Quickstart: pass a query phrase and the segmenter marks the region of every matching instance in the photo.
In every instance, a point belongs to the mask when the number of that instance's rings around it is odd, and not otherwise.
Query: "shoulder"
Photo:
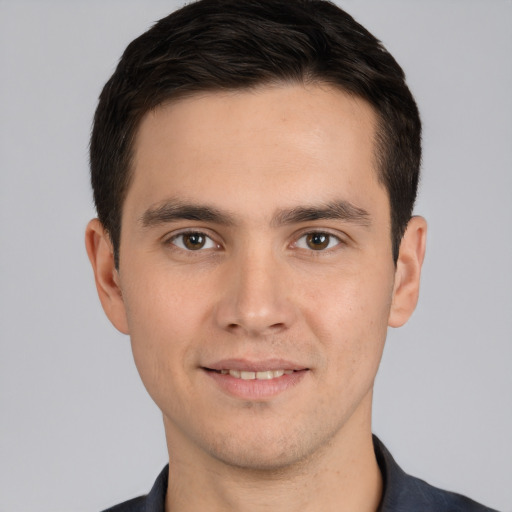
[[[408,475],[400,468],[384,445],[374,435],[374,445],[376,457],[383,476],[384,486],[383,498],[378,512],[409,512],[413,511],[430,512],[497,512],[459,494],[437,488],[418,478]]]
[[[419,510],[420,505],[422,511],[443,512],[497,512],[465,496],[435,487],[422,480],[405,474],[400,492],[399,502],[403,502],[402,508],[397,508],[396,512],[408,510],[413,510],[409,507],[414,506]]]
[[[165,512],[165,498],[167,487],[169,466],[167,465],[160,473],[148,495],[134,498],[104,510],[103,512]]]
[[[118,504],[103,511],[104,512],[143,512],[145,508],[146,497],[144,496],[131,499],[120,504]]]

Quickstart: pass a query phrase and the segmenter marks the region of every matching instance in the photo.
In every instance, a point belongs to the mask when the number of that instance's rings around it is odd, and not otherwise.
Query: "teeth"
[[[293,373],[293,370],[275,370],[261,371],[255,372],[249,371],[227,370],[221,370],[220,373],[225,375],[229,374],[230,376],[244,380],[268,380],[280,377],[284,375],[288,375]]]
[[[261,372],[256,372],[256,379],[261,380],[268,380],[274,378],[274,372],[272,371],[259,371]]]

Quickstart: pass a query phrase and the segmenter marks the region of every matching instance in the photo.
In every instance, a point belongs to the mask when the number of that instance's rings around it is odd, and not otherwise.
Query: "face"
[[[373,137],[377,118],[368,103],[328,87],[291,85],[228,93],[208,93],[165,105],[144,117],[135,143],[134,174],[123,209],[119,271],[114,273],[113,286],[119,289],[105,309],[116,326],[130,335],[135,361],[146,388],[163,413],[169,448],[189,456],[252,469],[291,465],[370,431],[371,392],[397,293],[396,271],[392,258],[388,194],[377,179]]]

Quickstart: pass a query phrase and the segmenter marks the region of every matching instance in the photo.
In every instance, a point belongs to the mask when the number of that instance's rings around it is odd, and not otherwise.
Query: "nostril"
[[[290,327],[296,318],[296,311],[292,301],[286,300],[269,299],[265,301],[260,297],[247,294],[247,297],[240,298],[236,296],[223,296],[216,306],[214,314],[217,325],[226,331],[234,335],[238,333],[251,336],[255,336],[279,332]]]

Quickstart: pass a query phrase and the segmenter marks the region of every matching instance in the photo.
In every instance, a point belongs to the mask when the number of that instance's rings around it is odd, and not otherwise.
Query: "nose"
[[[292,294],[291,278],[286,271],[286,263],[278,260],[271,251],[254,251],[248,250],[241,254],[232,258],[223,276],[221,297],[217,304],[215,315],[219,327],[230,332],[255,337],[273,334],[286,330],[293,324],[297,316],[297,311],[291,298]]]

